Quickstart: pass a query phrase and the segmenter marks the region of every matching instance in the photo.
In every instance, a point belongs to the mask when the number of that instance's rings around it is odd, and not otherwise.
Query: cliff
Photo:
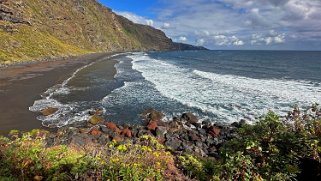
[[[76,55],[94,52],[146,50],[166,50],[173,49],[173,42],[161,31],[148,26],[136,24],[123,17],[117,15],[110,9],[93,0],[10,0],[0,0],[0,64],[50,57]]]
[[[175,43],[174,41],[173,45],[173,49],[178,50],[208,50],[208,49],[202,46],[196,46],[188,44],[182,43]]]

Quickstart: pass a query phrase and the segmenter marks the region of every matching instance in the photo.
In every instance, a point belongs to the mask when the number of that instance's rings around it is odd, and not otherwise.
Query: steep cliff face
[[[0,63],[9,63],[15,61],[20,61],[55,56],[84,54],[84,53],[104,51],[154,50],[165,50],[173,48],[173,42],[161,31],[148,26],[135,24],[123,17],[117,15],[110,9],[100,4],[94,0],[0,0]]]

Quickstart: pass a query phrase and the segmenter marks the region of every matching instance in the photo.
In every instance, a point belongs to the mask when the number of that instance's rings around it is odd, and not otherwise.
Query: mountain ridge
[[[0,0],[0,64],[8,64],[22,61],[65,56],[71,56],[97,52],[113,52],[136,51],[149,51],[172,50],[176,49],[172,40],[165,35],[162,31],[146,25],[136,24],[125,18],[115,13],[109,8],[94,0],[23,0],[25,1]]]

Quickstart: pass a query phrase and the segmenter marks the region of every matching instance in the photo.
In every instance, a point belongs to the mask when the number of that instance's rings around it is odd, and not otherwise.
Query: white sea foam
[[[153,83],[158,91],[163,95],[167,97],[180,102],[190,107],[198,108],[206,112],[213,113],[220,120],[230,122],[242,119],[242,118],[253,119],[257,116],[265,113],[270,109],[280,113],[284,113],[290,110],[295,103],[304,106],[321,100],[321,87],[304,81],[264,79],[256,79],[232,75],[223,75],[210,72],[206,72],[198,70],[191,70],[182,68],[170,63],[152,58],[143,54],[129,55],[128,57],[133,59],[133,69],[141,72],[145,79]]]
[[[47,116],[38,116],[37,119],[41,120],[44,126],[50,126],[61,127],[75,122],[84,120],[88,120],[89,117],[88,112],[92,109],[82,110],[80,108],[83,103],[77,102],[70,103],[68,104],[64,104],[54,99],[54,95],[68,95],[71,90],[85,90],[89,87],[79,88],[72,88],[67,85],[72,79],[76,77],[79,72],[88,67],[89,67],[97,62],[93,62],[89,64],[81,67],[74,72],[69,78],[65,80],[60,84],[55,85],[51,87],[45,92],[41,95],[42,99],[34,101],[33,105],[29,107],[29,111],[38,112],[46,108],[51,107],[58,108],[58,111],[51,115]],[[117,54],[99,59],[98,61],[100,61],[117,56],[121,55],[126,53]]]

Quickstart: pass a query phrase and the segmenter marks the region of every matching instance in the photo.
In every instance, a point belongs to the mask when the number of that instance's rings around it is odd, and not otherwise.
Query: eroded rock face
[[[24,18],[23,14],[19,9],[18,7],[22,5],[18,2],[12,1],[3,0],[1,1],[0,2],[0,20],[2,20],[10,22],[15,24],[17,23],[22,24],[31,25],[31,22],[28,20]]]

